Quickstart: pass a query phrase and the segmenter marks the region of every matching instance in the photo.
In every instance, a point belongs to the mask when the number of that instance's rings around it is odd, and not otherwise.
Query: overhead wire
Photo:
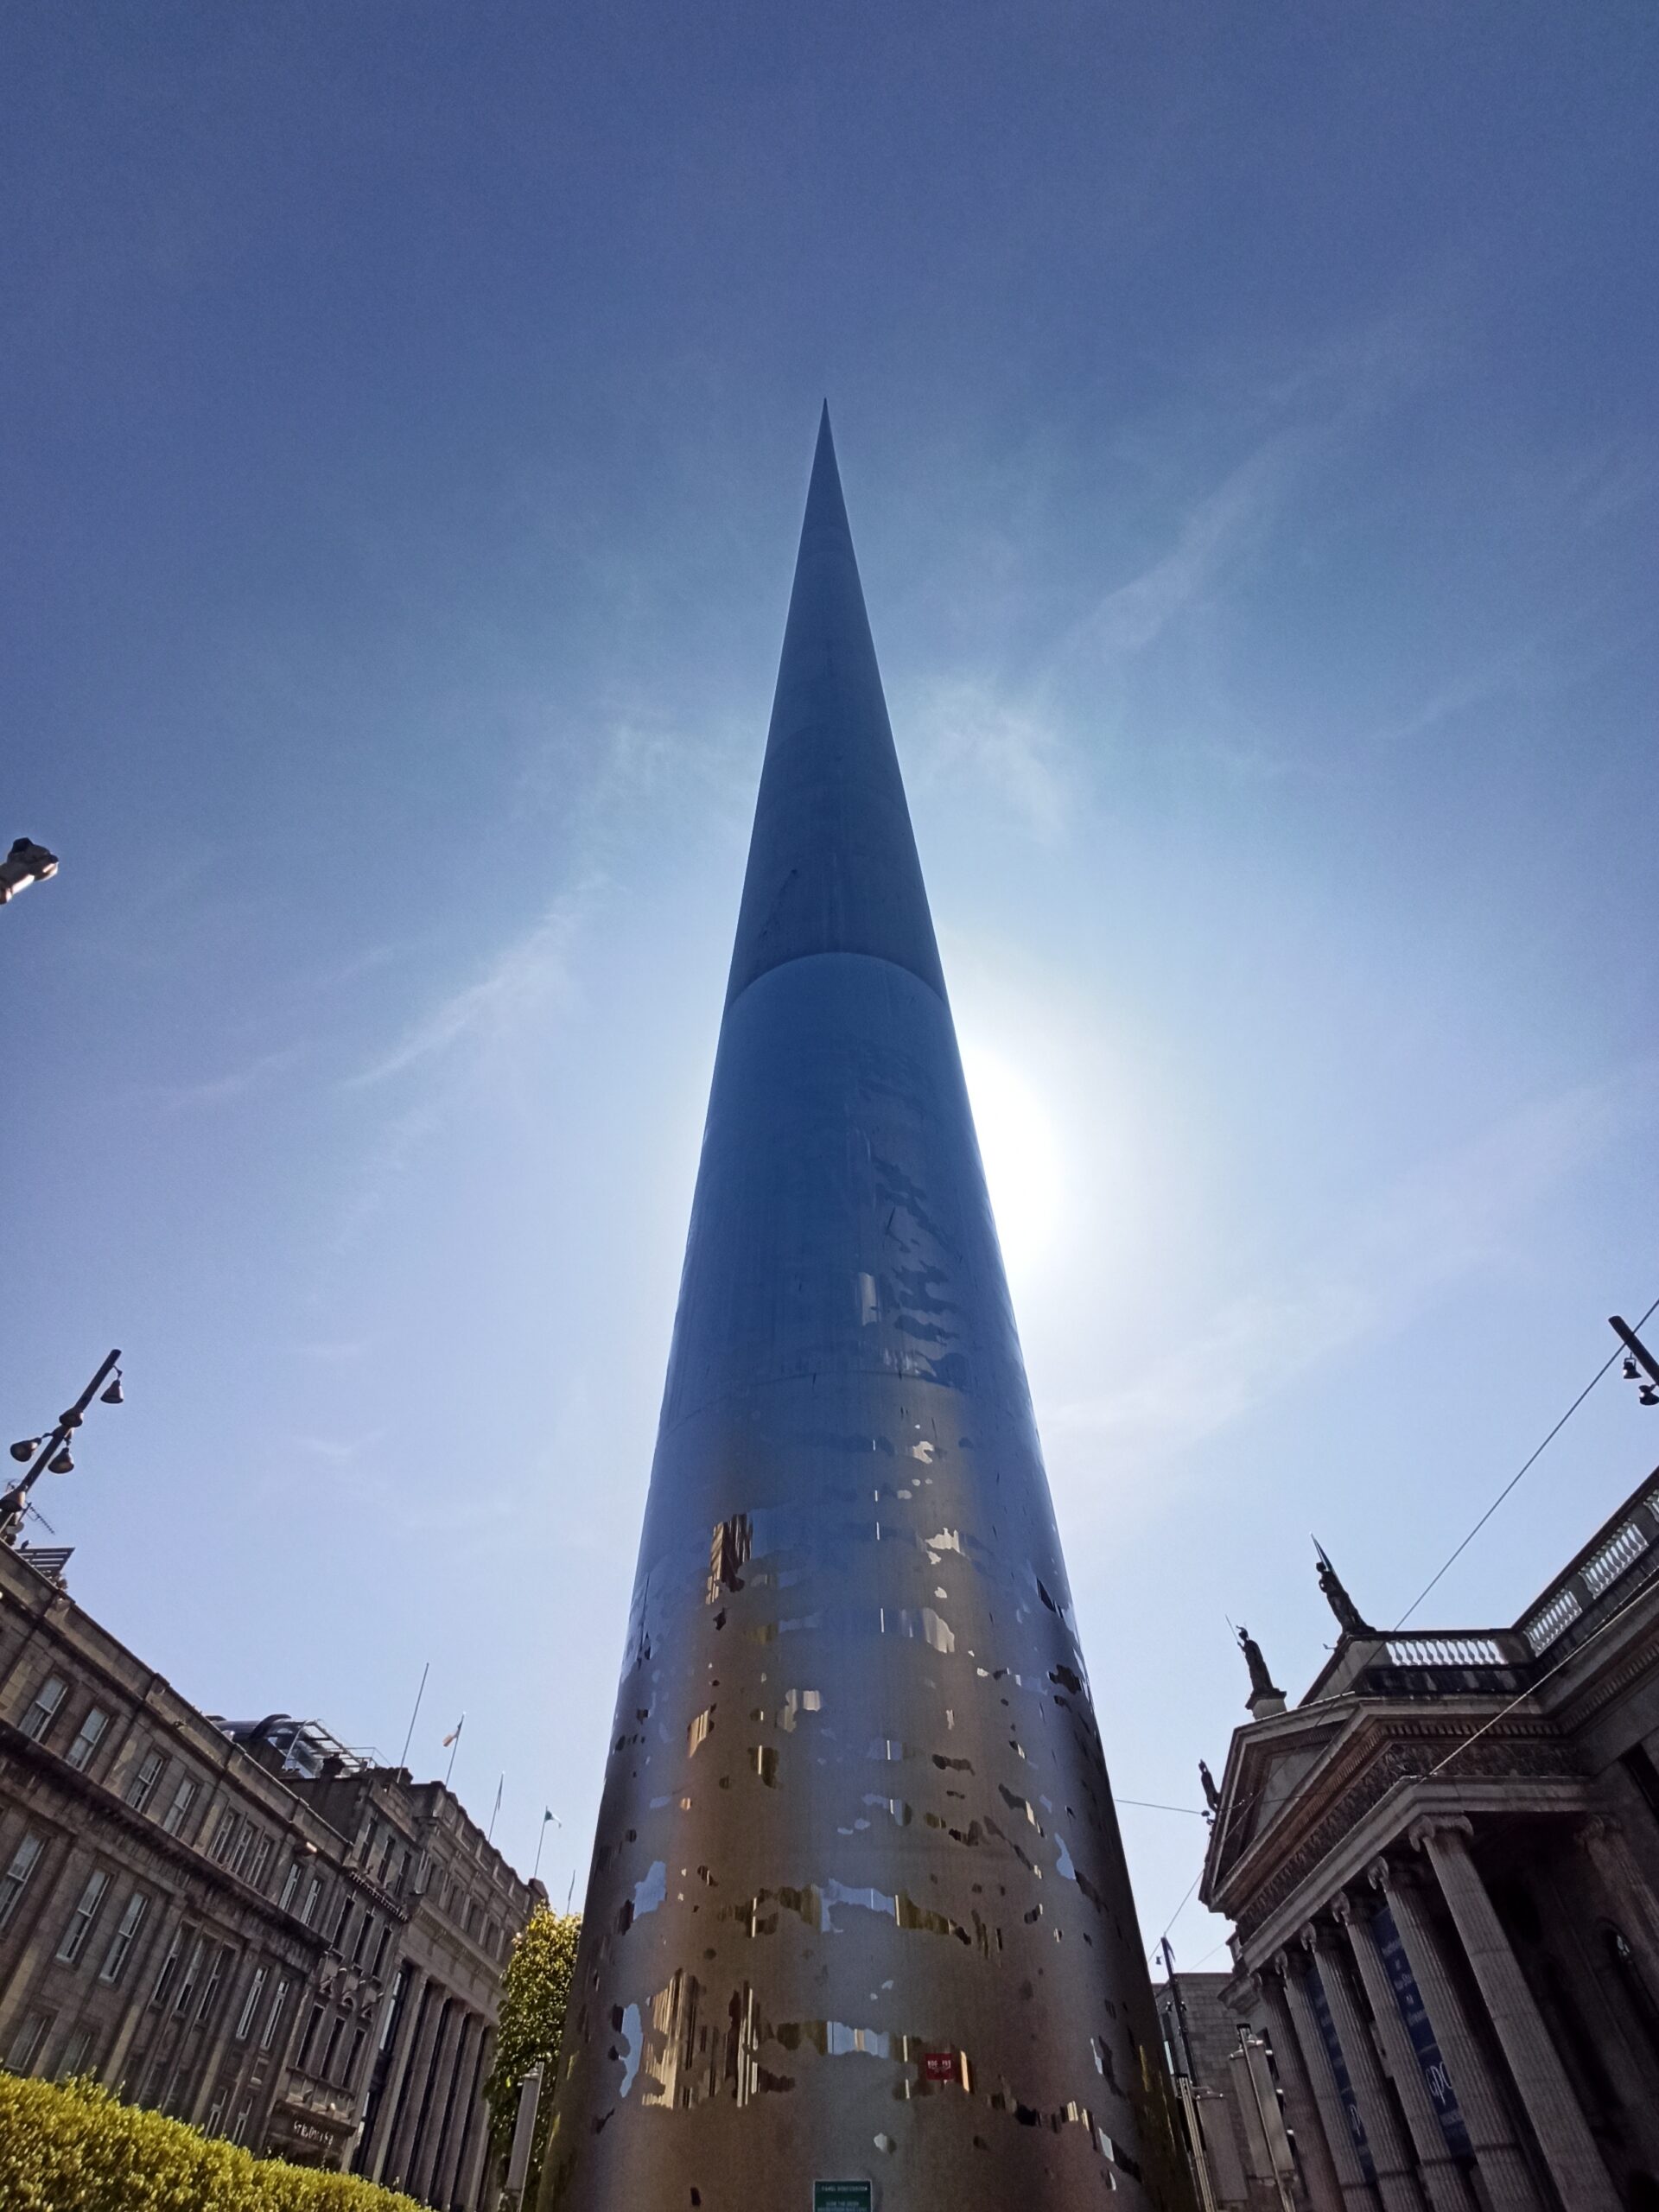
[[[1621,1357],[1621,1350],[1617,1346],[1590,1379],[1395,1622],[1390,1633],[1397,1633],[1451,1568]],[[1635,1598],[1630,1599],[1518,1697],[1491,1717],[1431,1770],[1431,1777],[1440,1773],[1466,1749],[1533,1694],[1556,1673],[1613,1626]],[[1198,1887],[1203,1872],[1202,1865],[1148,1955],[1154,1958]],[[1637,1332],[1659,1311],[1659,1299],[1654,1300],[1634,1325]],[[1224,1947],[1224,1940],[1205,1955],[1205,1961]],[[1158,1806],[1156,1809],[1186,1811],[1197,1809]],[[1122,1800],[1122,1803],[1146,1804],[1151,1801]]]
[[[1541,1440],[1395,1624],[1390,1634],[1398,1632],[1488,1522],[1621,1356],[1621,1348],[1616,1348]],[[1659,1309],[1657,1298],[1635,1325],[1638,1331]]]

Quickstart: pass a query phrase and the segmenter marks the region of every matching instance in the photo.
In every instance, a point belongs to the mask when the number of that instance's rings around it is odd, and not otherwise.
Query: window
[[[233,1876],[241,1877],[248,1863],[257,1832],[252,1821],[244,1821],[238,1836],[236,1849],[230,1863],[230,1872]]]
[[[199,1792],[199,1784],[194,1778],[185,1775],[180,1781],[161,1823],[168,1834],[179,1834]]]
[[[170,1988],[176,1972],[188,1931],[181,1927],[174,1935],[158,1974],[150,2001],[154,2006],[163,2002]]]
[[[205,1939],[198,1934],[194,1940],[178,1989],[174,2006],[175,2015],[181,2015],[188,2012],[200,1970],[205,1946]]]
[[[227,1944],[219,1947],[215,1955],[195,2018],[197,2025],[207,2023],[215,2008],[219,1990],[226,1975],[234,1967],[234,1947]]]
[[[5,1927],[41,1857],[42,1845],[38,1838],[26,1834],[20,1840],[3,1877],[0,1877],[0,1929]]]
[[[383,2011],[378,2049],[383,2053],[388,2047],[405,1997],[410,1971],[407,1964],[399,1967],[390,2000]]]
[[[22,1717],[20,1726],[23,1733],[37,1742],[44,1739],[67,1693],[67,1683],[60,1677],[50,1675],[43,1682]]]
[[[142,1811],[147,1807],[165,1765],[163,1755],[160,1751],[152,1750],[145,1757],[132,1777],[126,1794],[126,1802],[136,1809]]]
[[[109,1875],[95,1869],[89,1876],[67,1926],[55,1955],[58,1961],[68,1964],[76,1964],[84,1950],[109,1885]]]
[[[6,2063],[11,2071],[26,2075],[31,2072],[51,2023],[51,2016],[41,2012],[34,2012],[26,2015],[21,2022],[8,2050]]]
[[[267,1978],[267,1969],[262,1966],[254,1972],[235,2031],[235,2037],[238,2041],[245,2040],[251,2031]]]
[[[302,1878],[302,1866],[296,1859],[289,1865],[285,1878],[279,1902],[279,1908],[285,1910],[291,1907]]]
[[[346,1939],[349,1929],[353,1907],[350,1897],[343,1897],[332,1938],[332,1946],[343,1955]]]
[[[372,1911],[365,1911],[360,1923],[352,1956],[353,1966],[360,1966],[369,1937],[373,1929],[373,1916]]]
[[[355,2084],[359,2063],[367,2031],[360,2026],[355,2032],[344,2072],[340,2086],[349,2093]]]
[[[149,1901],[143,1892],[135,1891],[129,1899],[105,1956],[99,1977],[102,1981],[112,1985],[118,1983],[123,1977],[131,1948],[146,1914]]]
[[[380,1980],[391,1932],[391,1927],[389,1922],[382,1928],[377,1944],[372,1970],[372,1978],[377,1980]]]
[[[262,1834],[259,1838],[247,1878],[252,1887],[263,1891],[275,1847],[275,1839],[268,1834]]]
[[[322,1890],[323,1885],[321,1876],[313,1875],[308,1886],[303,1907],[299,1916],[303,1923],[308,1927],[311,1925]]]
[[[308,2057],[322,2019],[324,2009],[321,2002],[314,2005],[295,2063],[301,2071],[307,2070]]]
[[[335,2059],[345,2026],[344,2016],[335,2016],[327,2043],[325,2056],[320,2072],[320,2077],[326,2082],[333,2082]]]
[[[87,2074],[94,2040],[93,2030],[82,2027],[73,2032],[66,2042],[59,2061],[57,2071],[60,2079],[66,2080]]]
[[[290,1985],[287,1977],[281,1977],[276,1981],[264,2028],[259,2039],[259,2047],[263,2051],[270,2050],[276,2038],[278,2026]]]
[[[245,2103],[238,2114],[230,2139],[232,2144],[239,2146],[244,2143],[251,2113],[252,2107],[251,2101]]]
[[[226,1808],[221,1811],[214,1833],[209,1853],[215,1863],[223,1863],[228,1852],[237,1827],[238,1815],[233,1808]]]
[[[108,1726],[110,1716],[104,1709],[94,1706],[89,1708],[66,1755],[68,1764],[79,1771],[86,1769]]]

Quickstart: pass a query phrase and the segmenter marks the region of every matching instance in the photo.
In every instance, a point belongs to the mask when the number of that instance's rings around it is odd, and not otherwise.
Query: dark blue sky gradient
[[[47,1421],[113,1342],[129,1351],[130,1405],[88,1426],[79,1472],[45,1497],[83,1600],[207,1707],[306,1711],[395,1755],[423,1662],[434,1667],[416,1763],[467,1708],[460,1785],[527,1865],[544,1801],[582,1850],[601,1767],[714,1038],[818,403],[828,391],[871,614],[982,1129],[1116,1779],[1127,1795],[1188,1802],[1242,1708],[1223,1614],[1248,1618],[1287,1688],[1310,1678],[1326,1635],[1306,1536],[1316,1526],[1364,1605],[1393,1618],[1605,1354],[1605,1314],[1659,1297],[1655,1214],[1656,76],[1659,21],[1649,5],[357,5],[23,9],[0,32],[5,821],[61,851],[61,878],[5,911],[7,1287],[0,1395],[18,1433]],[[1448,1619],[1508,1618],[1659,1456],[1659,1427],[1607,1383],[1434,1599]],[[1150,1942],[1196,1864],[1197,1821],[1125,1815]],[[1195,1912],[1177,1938],[1185,1964],[1217,1938]]]

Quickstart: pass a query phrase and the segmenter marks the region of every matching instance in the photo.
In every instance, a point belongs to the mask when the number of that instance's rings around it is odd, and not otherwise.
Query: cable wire
[[[1163,1942],[1195,1892],[1202,1878],[1203,1864],[1175,1909],[1159,1939],[1147,1955],[1149,1959],[1156,1956]]]
[[[1432,1780],[1489,1731],[1534,1695],[1552,1678],[1587,1650],[1649,1592],[1653,1585],[1649,1577],[1587,1636],[1522,1692],[1459,1743],[1429,1770],[1424,1780]]]
[[[1621,1356],[1622,1346],[1616,1348],[1510,1481],[1503,1488],[1466,1535],[1395,1624],[1391,1633],[1397,1633],[1452,1566],[1599,1383]],[[1659,1310],[1659,1300],[1656,1300],[1635,1325],[1637,1331]]]

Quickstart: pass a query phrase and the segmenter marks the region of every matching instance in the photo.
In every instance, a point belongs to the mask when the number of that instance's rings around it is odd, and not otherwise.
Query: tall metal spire
[[[810,2212],[817,2183],[849,2184],[838,2204],[1063,2212],[1112,2187],[1130,2207],[1183,2205],[1148,1983],[993,1224],[825,414],[811,477],[712,1088],[541,2202],[561,2212],[735,2212],[753,2199]]]
[[[855,560],[826,404],[821,417],[758,801],[731,971],[728,1004],[760,975],[790,959],[817,953],[859,953],[893,961],[944,995],[944,981]]]

